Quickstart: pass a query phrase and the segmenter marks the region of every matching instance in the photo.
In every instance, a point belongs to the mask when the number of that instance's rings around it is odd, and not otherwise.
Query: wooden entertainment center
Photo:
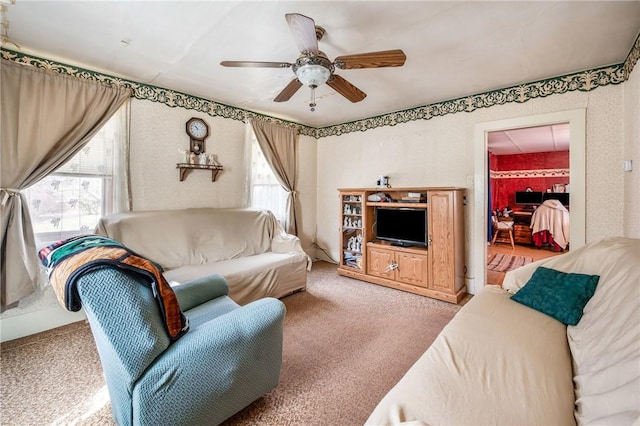
[[[345,276],[458,304],[466,292],[464,277],[464,222],[463,218],[464,188],[440,187],[419,187],[415,188],[361,188],[339,189],[340,205],[340,262],[337,273]],[[422,210],[426,219],[424,242],[415,246],[399,246],[377,238],[377,208],[418,211]],[[377,193],[384,196],[376,197]]]

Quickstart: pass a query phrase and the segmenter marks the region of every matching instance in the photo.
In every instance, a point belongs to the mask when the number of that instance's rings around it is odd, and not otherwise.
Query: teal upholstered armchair
[[[161,319],[160,310],[149,287],[136,282],[136,276],[121,270],[107,268],[89,272],[78,279],[78,293],[87,316],[96,342],[107,383],[114,417],[117,423],[123,425],[212,425],[220,423],[277,386],[281,369],[283,321],[285,313],[284,303],[276,299],[265,298],[241,307],[228,297],[228,285],[222,276],[212,276],[180,285],[174,289],[182,309],[189,321],[189,331],[172,344]]]

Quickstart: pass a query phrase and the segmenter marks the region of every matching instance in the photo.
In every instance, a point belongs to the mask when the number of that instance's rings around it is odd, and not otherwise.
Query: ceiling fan
[[[350,101],[355,103],[363,100],[368,95],[342,77],[333,73],[337,69],[347,69],[393,67],[402,66],[406,59],[404,52],[399,49],[340,56],[331,62],[325,54],[318,49],[318,42],[325,33],[325,29],[316,25],[313,19],[298,13],[285,14],[285,17],[301,54],[294,63],[282,62],[238,61],[223,61],[219,64],[228,67],[245,67],[292,68],[295,78],[275,97],[274,102],[283,102],[289,100],[303,84],[311,89],[310,107],[311,111],[315,111],[315,89],[325,83]]]

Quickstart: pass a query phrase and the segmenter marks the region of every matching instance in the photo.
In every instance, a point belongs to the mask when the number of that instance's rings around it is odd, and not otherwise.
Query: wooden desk
[[[522,211],[513,212],[514,228],[514,240],[516,244],[523,245],[533,245],[532,235],[532,231],[530,227],[532,215],[532,212]]]
[[[512,213],[515,223],[523,224],[527,224],[528,226],[531,222],[531,219],[533,212],[525,211],[516,211]]]

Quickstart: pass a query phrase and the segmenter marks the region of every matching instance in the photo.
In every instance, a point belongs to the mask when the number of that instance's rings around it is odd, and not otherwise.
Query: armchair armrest
[[[218,274],[214,274],[183,283],[172,287],[177,297],[182,311],[186,311],[208,301],[219,297],[228,295],[229,291],[229,287],[225,278]]]
[[[306,256],[307,260],[307,270],[311,270],[312,260],[308,254],[302,249],[301,240],[296,235],[288,234],[281,229],[273,236],[271,243],[271,250],[275,253],[286,253],[297,252],[302,253]]]
[[[271,250],[276,253],[303,252],[300,240],[297,236],[290,234],[286,234],[284,231],[276,233],[273,237],[271,243]]]
[[[283,325],[285,313],[285,305],[275,298],[263,298],[206,322],[191,330],[168,348],[145,373],[138,381],[133,391],[133,424],[218,424],[278,385],[282,362]]]

